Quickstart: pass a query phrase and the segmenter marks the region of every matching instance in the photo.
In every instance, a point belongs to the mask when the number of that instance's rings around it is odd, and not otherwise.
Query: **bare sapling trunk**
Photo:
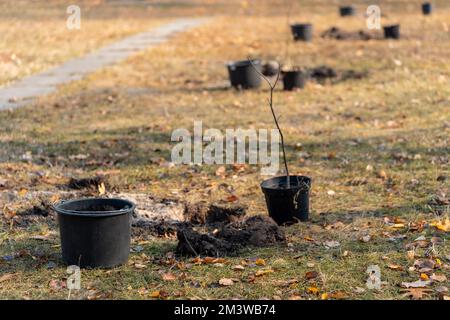
[[[276,116],[273,105],[273,93],[279,81],[281,71],[279,67],[275,81],[272,85],[271,81],[258,70],[249,57],[248,59],[252,66],[255,70],[268,84],[270,88],[269,106],[275,123],[278,131],[280,135],[282,148],[283,159],[285,168],[286,178],[286,185],[289,190],[290,186],[290,182],[289,173],[286,156],[284,141],[284,137],[278,121],[279,117]]]

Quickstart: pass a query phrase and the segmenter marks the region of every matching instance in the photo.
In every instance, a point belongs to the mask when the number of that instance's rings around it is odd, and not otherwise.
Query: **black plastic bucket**
[[[295,41],[303,41],[308,42],[312,41],[313,33],[313,28],[312,24],[308,23],[303,23],[305,24],[295,24],[291,25],[291,30],[293,37]]]
[[[431,3],[427,2],[422,4],[422,11],[424,15],[430,15],[432,13],[433,9],[433,5]]]
[[[259,60],[252,60],[252,64],[247,59],[242,61],[232,62],[227,65],[228,69],[231,86],[232,86],[238,89],[247,89],[258,88],[261,84],[261,77],[255,69],[261,72],[262,68],[261,61]]]
[[[339,8],[339,12],[341,17],[350,16],[354,16],[356,11],[355,12],[355,8],[351,6],[343,6]]]
[[[269,215],[277,224],[281,225],[294,223],[300,221],[307,221],[309,217],[309,193],[311,186],[311,178],[304,176],[290,176],[290,188],[287,190],[286,183],[286,176],[280,176],[266,180],[261,183],[261,187],[265,197]]]
[[[399,39],[400,37],[400,25],[388,25],[390,26],[385,26],[383,27],[384,31],[384,35],[386,39]]]
[[[77,265],[83,268],[87,267],[94,268],[109,268],[123,264],[127,262],[130,249],[131,227],[131,217],[136,205],[131,202],[123,199],[90,198],[61,202],[54,206],[54,210],[58,213],[63,261],[69,265]]]
[[[283,74],[283,86],[284,90],[289,91],[291,91],[295,89],[300,89],[304,88],[305,85],[307,80],[307,74],[302,71],[299,70],[295,71],[284,71]]]

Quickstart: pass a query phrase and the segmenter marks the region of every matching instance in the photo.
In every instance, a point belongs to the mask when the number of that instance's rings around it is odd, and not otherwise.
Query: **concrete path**
[[[81,79],[87,74],[95,71],[105,66],[117,63],[140,51],[157,45],[165,41],[174,34],[199,25],[205,22],[205,19],[180,19],[175,21],[161,26],[152,30],[131,36],[86,55],[66,62],[61,65],[41,73],[27,77],[12,84],[8,87],[0,88],[0,110],[15,108],[31,103],[36,98],[56,91],[58,86],[72,81]]]

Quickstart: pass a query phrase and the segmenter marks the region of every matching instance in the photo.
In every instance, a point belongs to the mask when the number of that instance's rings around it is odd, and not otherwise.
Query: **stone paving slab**
[[[38,97],[46,95],[56,91],[58,86],[75,80],[79,80],[89,73],[93,72],[103,67],[117,63],[140,51],[160,44],[176,33],[184,31],[204,23],[206,19],[179,19],[175,21],[161,26],[152,30],[134,35],[99,49],[82,57],[67,61],[61,65],[35,75],[31,75],[8,86],[0,89],[0,110],[15,108],[31,103]]]

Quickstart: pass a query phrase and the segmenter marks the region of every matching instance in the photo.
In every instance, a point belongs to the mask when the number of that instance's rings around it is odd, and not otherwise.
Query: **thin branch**
[[[250,58],[248,58],[248,60],[254,69],[268,84],[270,88],[270,95],[269,104],[273,118],[280,135],[282,147],[283,158],[285,167],[287,188],[289,189],[290,188],[290,184],[289,173],[287,162],[284,141],[284,137],[278,122],[278,120],[273,107],[273,93],[280,78],[280,69],[278,69],[278,71],[276,79],[274,83],[272,84],[268,78],[262,74],[254,64]]]
[[[288,28],[288,32],[287,33],[288,37],[286,42],[285,51],[285,63],[287,60],[287,65],[290,65],[291,61],[290,60],[290,53],[289,55],[290,48],[290,44],[292,40],[291,32],[290,28],[290,15],[293,10],[292,9],[293,5],[293,1],[285,0],[285,4],[287,9],[286,18],[286,24]]]

